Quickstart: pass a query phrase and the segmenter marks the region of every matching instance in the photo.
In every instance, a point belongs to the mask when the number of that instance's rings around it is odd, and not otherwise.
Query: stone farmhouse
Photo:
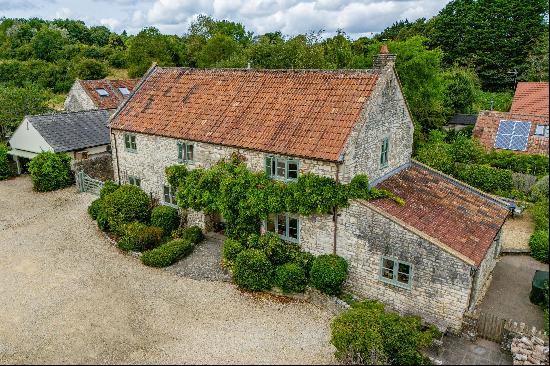
[[[67,111],[77,111],[99,109],[116,109],[124,100],[128,98],[140,79],[115,80],[103,79],[100,80],[76,80],[70,90],[64,103],[64,109]]]
[[[309,171],[347,184],[357,174],[367,174],[372,185],[388,189],[404,199],[404,207],[390,200],[356,201],[336,214],[305,217],[284,213],[273,215],[265,222],[263,230],[275,231],[285,240],[297,243],[314,254],[335,253],[346,258],[349,264],[348,288],[358,296],[378,299],[400,313],[419,315],[443,329],[459,331],[465,312],[474,308],[486,290],[500,249],[500,230],[509,212],[504,203],[412,160],[413,125],[394,66],[395,56],[384,50],[376,57],[373,70],[305,70],[199,69],[152,67],[137,86],[133,94],[111,118],[111,141],[115,181],[139,186],[166,205],[175,205],[175,191],[166,181],[165,167],[175,164],[186,164],[190,167],[208,167],[233,153],[243,155],[250,170],[264,171],[275,179],[290,181]],[[210,231],[214,217],[188,210],[187,221]]]
[[[494,149],[501,150],[510,150],[517,153],[536,154],[548,156],[549,152],[549,82],[519,82],[511,106],[510,112],[482,111],[479,115],[472,135],[488,150]]]

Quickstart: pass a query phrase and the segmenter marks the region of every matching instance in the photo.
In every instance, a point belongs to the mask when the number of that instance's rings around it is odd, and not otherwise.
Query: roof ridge
[[[504,111],[488,110],[480,110],[478,115],[480,115],[485,112],[492,113],[496,113],[507,114],[511,116],[519,116],[532,117],[536,117],[549,118],[549,115],[533,114],[518,112],[509,111],[505,112]]]
[[[255,72],[310,72],[335,73],[354,73],[373,74],[377,74],[379,73],[377,69],[278,69],[267,69],[263,68],[259,69],[249,68],[251,69],[245,68],[197,68],[178,66],[158,66],[158,69],[178,69],[182,70],[205,71],[240,71],[252,73]]]
[[[91,109],[76,111],[65,111],[67,110],[56,111],[45,113],[33,115],[25,115],[24,118],[35,117],[39,117],[55,115],[66,114],[76,114],[80,113],[99,112],[106,112],[113,109],[114,108],[100,108],[96,109]]]

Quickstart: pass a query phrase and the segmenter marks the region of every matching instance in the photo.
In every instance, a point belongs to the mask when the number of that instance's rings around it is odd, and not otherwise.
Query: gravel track
[[[169,271],[145,267],[139,261],[111,246],[88,217],[85,209],[95,196],[75,193],[74,187],[55,192],[40,194],[32,192],[29,177],[0,182],[0,329],[0,364],[25,363],[133,363],[210,363],[255,364],[259,363],[320,364],[334,363],[333,348],[330,344],[330,313],[311,304],[298,302],[282,303],[242,293],[229,283],[210,281],[199,281],[179,276]]]

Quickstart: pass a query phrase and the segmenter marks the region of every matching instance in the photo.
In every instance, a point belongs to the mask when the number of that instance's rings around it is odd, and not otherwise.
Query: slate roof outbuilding
[[[165,68],[156,66],[149,73],[130,99],[115,113],[110,128],[115,129],[262,151],[272,153],[330,161],[338,161],[347,139],[374,87],[378,78],[377,73],[367,70],[270,70]]]
[[[105,145],[110,143],[109,129],[108,124],[109,118],[112,111],[106,110],[88,110],[90,111],[68,112],[59,112],[48,114],[29,116],[25,117],[54,150],[56,152],[62,152],[79,150],[96,146]]]
[[[407,224],[446,245],[455,251],[472,260],[476,266],[480,265],[507,216],[508,211],[504,204],[490,198],[485,194],[465,185],[430,168],[413,161],[411,166],[403,170],[380,183],[377,187],[389,190],[405,200],[405,205],[401,206],[390,199],[381,199],[368,202]]]
[[[82,86],[88,95],[99,109],[115,109],[125,100],[130,96],[127,95],[123,95],[118,88],[126,87],[131,93],[138,83],[139,79],[114,80],[106,79],[101,79],[99,80],[79,80],[80,85]],[[96,90],[101,88],[106,90],[109,96],[100,96]]]
[[[518,82],[510,110],[512,113],[536,115],[549,116],[549,82]]]
[[[448,124],[451,125],[475,125],[477,118],[478,114],[455,114],[449,119]]]

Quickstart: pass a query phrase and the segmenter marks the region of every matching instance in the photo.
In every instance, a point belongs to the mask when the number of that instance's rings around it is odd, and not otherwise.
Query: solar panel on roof
[[[109,94],[105,89],[101,88],[96,88],[96,92],[101,96],[108,96]]]
[[[494,147],[496,148],[520,151],[525,151],[527,148],[529,134],[531,126],[531,122],[507,121],[503,121],[500,122],[495,141]]]

